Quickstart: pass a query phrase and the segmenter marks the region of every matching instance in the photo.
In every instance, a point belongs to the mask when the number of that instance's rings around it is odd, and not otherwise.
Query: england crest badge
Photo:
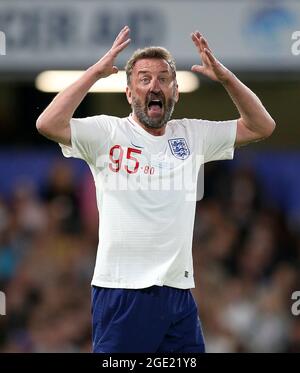
[[[184,160],[188,158],[190,154],[190,151],[186,141],[184,138],[174,138],[176,139],[172,139],[168,140],[171,151],[174,156],[179,159]]]

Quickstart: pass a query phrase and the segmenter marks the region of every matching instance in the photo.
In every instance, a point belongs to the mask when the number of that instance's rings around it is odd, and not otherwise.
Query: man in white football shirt
[[[196,305],[190,291],[193,286],[192,241],[196,195],[196,178],[201,164],[214,160],[232,159],[235,147],[271,136],[276,124],[255,94],[241,82],[214,57],[206,41],[198,31],[190,35],[202,60],[202,65],[193,65],[192,71],[200,73],[222,84],[232,99],[240,114],[240,119],[221,122],[188,119],[170,120],[175,105],[179,97],[174,59],[166,49],[159,47],[151,47],[136,51],[127,63],[127,99],[133,111],[126,119],[103,115],[80,119],[71,118],[93,83],[119,71],[114,63],[118,54],[130,44],[129,29],[126,25],[120,32],[108,53],[92,66],[73,84],[58,95],[39,117],[37,127],[40,133],[62,145],[64,156],[82,158],[88,163],[95,181],[100,220],[98,253],[92,282],[93,340],[93,352],[204,352],[204,342]]]

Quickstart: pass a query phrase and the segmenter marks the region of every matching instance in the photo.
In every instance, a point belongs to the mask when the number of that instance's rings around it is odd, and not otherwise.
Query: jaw
[[[153,130],[158,130],[164,128],[166,123],[171,115],[173,111],[171,108],[172,104],[170,99],[170,102],[165,103],[164,99],[152,96],[147,99],[143,102],[139,99],[132,97],[132,103],[131,103],[134,119],[139,123],[145,128]]]

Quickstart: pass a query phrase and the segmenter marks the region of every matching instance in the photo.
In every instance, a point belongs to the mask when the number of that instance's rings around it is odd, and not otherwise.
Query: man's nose
[[[151,91],[157,93],[161,91],[160,83],[158,79],[153,79],[151,83]]]

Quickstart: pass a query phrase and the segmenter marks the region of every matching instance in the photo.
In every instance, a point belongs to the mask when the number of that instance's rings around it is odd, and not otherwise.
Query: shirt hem
[[[166,281],[152,281],[141,283],[133,283],[113,282],[103,281],[93,280],[91,283],[92,286],[102,287],[109,288],[130,289],[140,289],[147,288],[153,286],[167,286],[180,289],[188,289],[195,288],[195,283],[191,282],[187,284],[180,284],[172,282]]]

